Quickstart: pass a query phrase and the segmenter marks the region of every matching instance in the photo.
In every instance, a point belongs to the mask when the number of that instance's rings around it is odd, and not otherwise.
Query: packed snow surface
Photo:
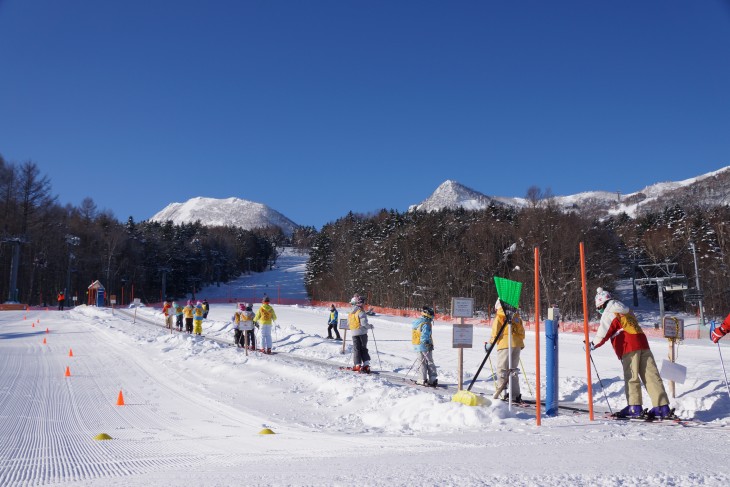
[[[542,417],[538,427],[534,408],[515,407],[497,400],[475,408],[451,401],[458,378],[458,354],[451,346],[451,323],[436,323],[434,359],[439,368],[439,381],[449,389],[424,389],[402,381],[416,358],[410,347],[410,319],[379,315],[370,318],[375,327],[369,340],[373,368],[384,374],[361,375],[338,368],[350,362],[350,344],[326,339],[327,308],[279,305],[273,300],[277,317],[273,356],[233,348],[231,318],[235,304],[213,304],[201,338],[163,329],[160,308],[102,309],[82,305],[72,310],[3,311],[0,320],[0,485],[102,485],[106,486],[237,485],[429,485],[642,486],[729,485],[730,475],[726,454],[730,441],[730,403],[718,352],[730,357],[729,341],[718,346],[707,340],[688,340],[680,344],[678,362],[688,368],[685,384],[677,384],[672,404],[681,417],[699,420],[689,424],[625,422],[603,418],[609,404],[614,411],[625,405],[620,365],[609,346],[594,351],[593,392],[595,416],[563,410],[555,417]],[[559,393],[562,403],[588,405],[586,358],[582,348],[582,335],[563,333],[559,339]],[[285,252],[274,270],[239,278],[238,286],[276,286],[280,276],[286,282],[303,273],[305,256]],[[529,332],[522,359],[525,375],[520,377],[523,396],[535,396],[535,335]],[[483,358],[489,327],[476,327],[473,348],[464,351],[466,384]],[[491,397],[495,385],[488,361],[472,391]],[[660,365],[669,350],[665,340],[651,340],[652,349]],[[222,297],[231,289],[211,287],[198,295],[209,298]],[[543,349],[541,388],[544,397],[545,375]],[[99,433],[108,433],[112,440],[94,440]],[[125,405],[116,405],[121,391]],[[267,427],[276,434],[258,434]]]

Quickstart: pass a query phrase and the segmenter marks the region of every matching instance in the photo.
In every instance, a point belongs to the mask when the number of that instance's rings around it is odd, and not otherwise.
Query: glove
[[[711,338],[714,343],[718,343],[721,338],[725,336],[728,332],[730,330],[726,330],[723,326],[724,325],[720,325],[713,330],[711,334]]]
[[[589,342],[588,346],[591,351],[595,350],[595,347],[592,341],[590,342]],[[585,352],[586,348],[585,342],[584,340],[584,345],[583,349]]]
[[[432,351],[434,350],[434,346],[432,342],[428,342],[426,345],[426,347],[428,351]]]

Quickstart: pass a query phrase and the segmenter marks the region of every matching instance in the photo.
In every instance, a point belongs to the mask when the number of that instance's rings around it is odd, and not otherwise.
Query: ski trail
[[[28,331],[31,321],[4,322],[2,350],[0,361],[3,373],[0,377],[0,485],[35,484],[96,479],[142,473],[160,469],[185,468],[210,460],[210,453],[203,448],[192,449],[190,441],[175,444],[175,438],[199,439],[208,436],[204,431],[191,437],[187,427],[178,419],[176,429],[171,427],[175,419],[155,401],[116,407],[117,384],[122,383],[122,375],[146,373],[145,369],[131,363],[121,347],[109,347],[101,335],[87,324],[65,321],[51,325],[54,331],[46,335],[44,326]],[[94,441],[92,437],[101,432],[109,433],[116,441]],[[106,347],[107,354],[93,353],[93,347]],[[66,366],[70,369],[71,377],[63,377]],[[75,357],[67,356],[72,345]],[[160,428],[170,428],[163,435]],[[160,442],[170,443],[161,449]],[[44,336],[49,343],[42,344]]]

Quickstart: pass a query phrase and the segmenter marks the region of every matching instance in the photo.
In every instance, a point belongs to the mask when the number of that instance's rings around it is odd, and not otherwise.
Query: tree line
[[[477,310],[487,316],[497,298],[493,277],[500,276],[523,283],[521,310],[534,317],[534,286],[535,248],[539,249],[539,283],[542,314],[551,305],[558,305],[565,319],[583,319],[580,243],[584,244],[589,308],[593,312],[592,297],[599,286],[611,290],[618,279],[643,276],[640,265],[676,262],[675,273],[687,276],[690,293],[695,286],[694,256],[689,245],[694,242],[697,252],[700,286],[704,294],[704,307],[708,316],[724,316],[730,309],[728,262],[730,254],[730,209],[726,206],[704,208],[675,206],[633,218],[624,213],[603,219],[586,216],[592,212],[559,208],[548,194],[545,198],[528,198],[529,204],[521,209],[493,204],[484,210],[447,209],[435,212],[401,212],[386,210],[367,215],[350,214],[324,226],[313,240],[305,281],[310,296],[316,300],[346,301],[355,293],[366,294],[373,305],[401,308],[418,308],[426,304],[435,306],[437,312],[448,313],[452,297],[472,297]],[[667,293],[664,298],[667,309],[696,312],[698,303],[683,293]],[[656,285],[639,289],[653,299],[658,298]]]
[[[12,163],[0,158],[0,294],[0,302],[12,301],[36,305],[47,305],[55,302],[58,292],[65,289],[67,297],[77,296],[79,304],[85,303],[87,287],[97,279],[105,286],[107,295],[116,295],[118,303],[127,303],[133,296],[145,302],[158,302],[165,298],[178,298],[193,294],[203,286],[228,281],[247,271],[263,271],[276,260],[276,245],[286,239],[280,229],[268,228],[249,230],[233,227],[207,227],[199,222],[179,225],[147,221],[135,222],[131,217],[125,222],[119,222],[110,211],[99,211],[92,199],[85,198],[79,207],[58,204],[57,197],[52,195],[50,179],[42,175],[34,162]]]

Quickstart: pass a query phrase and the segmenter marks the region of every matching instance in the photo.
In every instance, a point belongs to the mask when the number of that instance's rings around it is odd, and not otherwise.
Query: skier
[[[238,347],[236,348],[241,348],[243,345],[242,339],[241,318],[242,313],[245,311],[245,307],[244,303],[238,303],[237,308],[232,318],[234,322],[234,344]]]
[[[368,323],[367,315],[363,308],[365,299],[357,294],[355,294],[350,302],[354,306],[348,317],[348,326],[352,333],[354,365],[351,370],[363,373],[370,373],[370,356],[367,348],[368,336],[368,330],[374,327]]]
[[[641,417],[645,414],[649,417],[664,418],[672,416],[667,395],[647,339],[631,310],[618,300],[613,299],[610,293],[599,287],[596,292],[595,305],[601,316],[600,325],[590,345],[591,351],[601,346],[610,339],[613,348],[623,367],[625,384],[625,392],[628,405],[614,415],[618,417]],[[645,413],[642,406],[642,381],[653,403],[653,408]]]
[[[262,305],[257,312],[254,319],[260,326],[262,347],[261,353],[272,354],[272,343],[271,332],[272,322],[277,318],[273,308],[269,305],[270,301],[269,296],[265,296]]]
[[[163,304],[162,311],[163,316],[164,314],[165,324],[166,328],[172,329],[172,305],[169,300],[165,300]]]
[[[57,296],[58,306],[58,310],[59,310],[63,311],[64,309],[65,296],[64,291],[60,291]]]
[[[179,332],[182,332],[183,324],[183,307],[178,303],[174,302],[173,305],[175,311],[176,321],[176,326]]]
[[[718,326],[712,331],[711,338],[714,343],[718,343],[721,338],[727,334],[730,330],[730,314],[728,314],[724,320],[721,325]]]
[[[500,393],[507,388],[509,384],[510,368],[511,363],[513,369],[517,368],[520,358],[521,351],[524,347],[525,330],[521,319],[518,313],[514,313],[512,317],[512,334],[511,341],[506,327],[496,345],[497,349],[497,375],[498,379],[494,399],[499,398]],[[499,331],[505,323],[506,315],[502,307],[500,299],[495,302],[495,315],[492,325],[492,334],[489,342],[493,347]],[[522,401],[521,397],[519,381],[516,375],[511,382],[511,393],[512,401],[518,403]],[[509,390],[503,395],[503,400],[509,400]]]
[[[339,341],[342,340],[338,330],[338,312],[334,304],[332,304],[330,310],[329,318],[328,323],[328,339],[333,339],[332,334],[333,329],[337,337],[335,339]]]
[[[412,323],[412,343],[414,351],[418,354],[418,358],[420,361],[420,366],[421,380],[416,384],[435,387],[438,383],[437,370],[432,355],[433,347],[432,332],[433,328],[434,310],[427,306],[423,306],[421,316]]]
[[[196,306],[194,310],[194,326],[193,330],[194,334],[201,336],[202,334],[202,324],[204,317],[204,311],[201,302],[197,302]]]
[[[203,302],[202,300],[203,314],[203,318],[206,320],[210,309],[210,306],[207,300],[207,299],[204,298]]]
[[[256,350],[255,343],[255,334],[254,327],[258,325],[254,321],[255,314],[253,312],[251,303],[245,304],[245,309],[241,316],[241,321],[239,325],[240,329],[246,334],[242,339],[243,344],[245,345],[247,339],[249,350]]]
[[[183,309],[183,313],[185,321],[185,328],[187,333],[189,334],[193,332],[193,311],[192,302],[188,301],[186,305]]]

